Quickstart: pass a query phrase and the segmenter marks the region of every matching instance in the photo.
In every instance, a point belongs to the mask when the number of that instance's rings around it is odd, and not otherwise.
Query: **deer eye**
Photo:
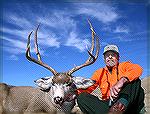
[[[54,86],[56,84],[53,82],[51,82],[52,86]]]
[[[66,86],[71,86],[72,83],[70,82],[71,83],[66,83]]]

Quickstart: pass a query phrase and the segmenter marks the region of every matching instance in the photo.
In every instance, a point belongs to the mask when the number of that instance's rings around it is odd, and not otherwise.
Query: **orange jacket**
[[[91,78],[92,80],[96,80],[96,83],[92,86],[91,86],[87,89],[86,90],[80,89],[78,90],[78,94],[80,94],[82,92],[86,92],[90,93],[98,86],[99,86],[102,94],[102,99],[105,100],[109,99],[110,92],[110,88],[122,77],[126,77],[130,80],[128,81],[132,81],[137,79],[141,76],[142,72],[142,67],[137,64],[134,64],[130,62],[121,62],[123,63],[119,63],[118,68],[118,77],[117,74],[117,67],[113,67],[112,71],[112,75],[108,70],[107,67],[98,69],[99,70],[96,70]]]

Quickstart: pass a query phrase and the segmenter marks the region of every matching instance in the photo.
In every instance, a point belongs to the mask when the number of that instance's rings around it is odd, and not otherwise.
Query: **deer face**
[[[86,79],[82,77],[73,77],[73,78],[64,74],[60,74],[59,76],[49,77],[47,77],[41,78],[35,81],[36,84],[40,89],[44,91],[49,90],[49,91],[51,95],[52,101],[56,104],[62,105],[65,102],[69,102],[75,99],[76,97],[76,92],[75,94],[76,89],[83,88],[81,89],[85,89],[87,88],[95,83],[96,82],[90,79]]]
[[[53,94],[52,97],[53,95],[53,99],[54,103],[59,104],[61,104],[66,101],[73,100],[75,98],[75,94],[74,96],[75,92],[70,90],[73,90],[73,85],[71,77],[64,73],[58,73],[58,75],[54,76],[51,83],[52,84],[51,89],[51,90]]]

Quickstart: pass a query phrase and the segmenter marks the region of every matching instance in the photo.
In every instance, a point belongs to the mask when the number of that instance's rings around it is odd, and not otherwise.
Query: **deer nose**
[[[54,98],[54,102],[57,104],[61,104],[63,100],[63,98],[58,96]]]

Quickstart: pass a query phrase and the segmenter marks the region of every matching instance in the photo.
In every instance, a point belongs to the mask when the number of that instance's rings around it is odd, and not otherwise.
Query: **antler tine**
[[[38,61],[41,61],[41,56],[38,49],[37,36],[37,34],[40,24],[37,26],[37,28],[35,32],[34,41],[35,51],[38,58]]]
[[[96,52],[95,56],[92,54],[94,50],[94,39],[96,34],[92,26],[92,25],[88,19],[88,22],[90,26],[90,28],[92,32],[92,43],[91,48],[92,49],[88,50],[89,57],[84,64],[77,66],[73,68],[69,71],[68,70],[67,74],[70,75],[76,71],[86,66],[90,65],[94,63],[98,57],[100,48],[99,39],[99,38],[100,37],[96,36]]]
[[[30,34],[28,36],[27,48],[26,53],[26,58],[30,61],[34,62],[44,67],[52,72],[55,77],[58,73],[53,69],[53,68],[42,62],[40,52],[39,54],[37,39],[37,33],[39,28],[39,24],[35,32],[35,38],[34,36],[35,43],[34,41],[35,49],[38,60],[34,59],[36,58],[31,57],[30,50],[30,39],[31,35],[33,32],[34,31],[30,32]]]
[[[92,33],[96,35],[96,34],[91,23],[89,19],[88,18],[88,22],[90,26],[90,28],[92,32]]]
[[[93,45],[91,45],[90,53],[92,54],[93,50],[94,52],[94,35],[96,35],[96,34],[91,23],[89,19],[87,19],[90,26],[90,28],[92,32],[92,43]],[[92,58],[93,57],[88,58],[91,60]]]
[[[26,58],[30,61],[31,61],[30,54],[30,37],[33,31],[29,33],[31,34],[28,35],[27,47],[26,52]]]

